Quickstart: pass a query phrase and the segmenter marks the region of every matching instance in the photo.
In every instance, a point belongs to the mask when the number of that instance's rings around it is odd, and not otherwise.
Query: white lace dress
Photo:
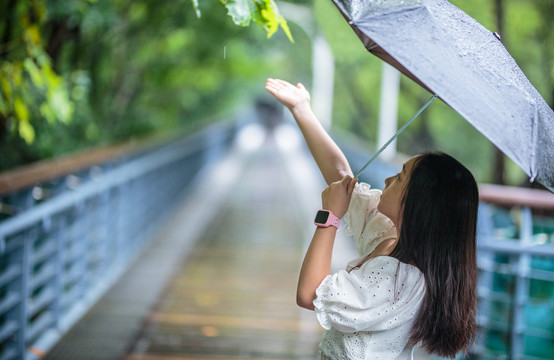
[[[389,256],[378,256],[367,261],[357,268],[356,266],[383,241],[392,238],[396,238],[396,230],[392,221],[376,210],[381,194],[380,190],[370,190],[369,185],[360,182],[354,191],[349,209],[344,218],[348,228],[348,233],[354,237],[358,251],[362,257],[349,263],[346,270],[327,276],[317,288],[314,303],[316,316],[322,327],[326,329],[320,344],[317,359],[412,359],[414,345],[408,342],[411,328],[420,308],[425,292],[425,284],[423,274],[415,267],[401,262]]]

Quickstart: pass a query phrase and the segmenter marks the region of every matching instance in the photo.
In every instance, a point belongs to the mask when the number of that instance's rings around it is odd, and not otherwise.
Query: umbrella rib
[[[431,104],[431,102],[437,98],[437,93],[431,97],[431,98],[425,105],[421,107],[415,115],[403,126],[384,144],[366,164],[356,173],[355,177],[358,177],[360,173],[380,155],[388,145],[394,141],[399,135],[403,131]]]

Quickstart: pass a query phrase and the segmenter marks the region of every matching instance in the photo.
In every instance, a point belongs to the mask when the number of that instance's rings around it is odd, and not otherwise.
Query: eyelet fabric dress
[[[425,283],[423,274],[415,267],[388,256],[377,256],[364,262],[368,255],[383,241],[396,237],[396,230],[391,220],[376,210],[382,191],[370,189],[369,184],[359,183],[354,190],[349,208],[344,218],[348,233],[353,236],[361,257],[349,263],[346,269],[326,277],[316,290],[316,298],[313,303],[316,316],[321,326],[326,330],[320,343],[317,359],[330,359],[334,360],[351,359],[412,359],[414,346],[409,340],[410,331],[420,309],[425,292]]]

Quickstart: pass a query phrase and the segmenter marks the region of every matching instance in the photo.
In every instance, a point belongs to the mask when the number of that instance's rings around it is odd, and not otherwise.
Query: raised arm
[[[310,151],[328,185],[336,181],[340,180],[347,175],[353,177],[353,173],[345,156],[341,150],[329,135],[315,116],[311,109],[309,93],[300,82],[295,86],[283,80],[275,79],[267,79],[265,88],[290,110],[294,117],[304,137]]]

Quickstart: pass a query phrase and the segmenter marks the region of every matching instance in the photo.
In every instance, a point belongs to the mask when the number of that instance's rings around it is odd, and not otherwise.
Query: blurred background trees
[[[164,0],[160,1],[130,0],[97,1],[93,0],[5,0],[0,5],[0,171],[43,159],[106,144],[179,131],[185,132],[250,106],[256,98],[265,96],[263,86],[266,77],[280,77],[311,86],[311,41],[298,24],[285,21],[271,0],[226,1],[206,0]],[[369,143],[376,141],[382,62],[368,53],[330,1],[292,1],[312,8],[314,16],[331,46],[336,59],[333,126],[356,133]],[[503,42],[531,81],[549,104],[554,104],[554,35],[550,26],[554,21],[554,4],[548,0],[453,0],[453,4],[465,11],[491,30],[501,32]],[[513,184],[526,183],[525,175],[509,160],[498,156],[493,146],[457,114],[441,102],[435,102],[400,138],[398,150],[410,154],[435,147],[451,153],[469,166],[480,182],[503,181]],[[417,85],[402,77],[399,104],[399,127],[430,97]],[[243,27],[249,20],[261,26]]]

